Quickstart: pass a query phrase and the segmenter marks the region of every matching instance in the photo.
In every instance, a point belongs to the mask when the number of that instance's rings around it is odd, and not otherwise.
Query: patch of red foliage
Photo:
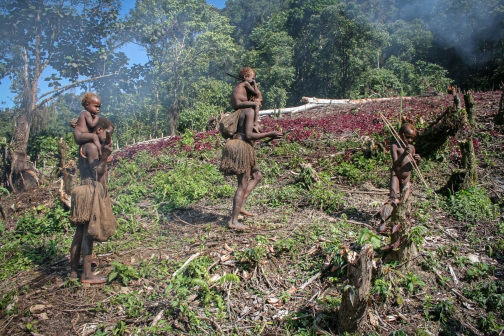
[[[381,113],[393,124],[399,123],[400,113],[400,99],[382,101],[378,100],[356,105],[332,106],[326,106],[292,115],[284,115],[278,119],[267,117],[261,119],[263,132],[293,129],[286,136],[284,140],[290,142],[301,142],[309,139],[318,138],[325,134],[339,134],[356,132],[360,135],[384,134],[384,126],[377,113]],[[113,155],[113,165],[121,158],[132,157],[144,150],[154,156],[163,151],[174,154],[180,151],[207,151],[221,147],[221,137],[218,130],[205,131],[194,134],[194,142],[190,145],[181,143],[182,138],[178,136],[155,142],[144,143],[128,146]],[[402,104],[403,116],[415,123],[421,119],[425,122],[431,121],[445,111],[446,107],[453,105],[453,95],[442,95],[441,96],[404,98]],[[491,115],[497,113],[501,91],[472,93],[476,104],[477,114],[482,116]],[[475,151],[479,151],[479,141],[474,139]],[[463,96],[459,94],[462,106],[464,107]]]

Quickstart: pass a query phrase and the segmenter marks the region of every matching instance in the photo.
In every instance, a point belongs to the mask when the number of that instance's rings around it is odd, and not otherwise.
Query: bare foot
[[[107,282],[107,278],[91,274],[90,276],[86,276],[85,278],[84,274],[81,279],[82,284],[83,283],[94,284],[103,284]]]
[[[252,213],[251,213],[244,209],[241,209],[239,213],[244,215],[247,216],[252,217],[256,215]]]
[[[231,222],[231,220],[228,224],[228,228],[240,231],[246,231],[250,229],[249,227],[245,225],[240,223],[238,221],[234,222]]]

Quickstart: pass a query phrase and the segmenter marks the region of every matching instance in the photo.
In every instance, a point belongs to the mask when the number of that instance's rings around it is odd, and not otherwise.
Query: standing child
[[[413,167],[411,160],[411,156],[414,159],[417,165],[421,160],[420,155],[416,154],[415,149],[412,143],[416,135],[416,130],[413,124],[409,123],[404,123],[399,130],[399,135],[406,148],[402,148],[396,141],[391,146],[391,154],[393,163],[391,168],[390,183],[390,198],[381,209],[379,213],[381,218],[379,232],[386,232],[386,221],[391,215],[393,210],[399,203],[399,197],[403,201],[409,196],[410,190],[410,178]]]
[[[259,90],[258,90],[256,81],[255,80],[255,73],[253,69],[249,67],[243,67],[239,73],[239,78],[241,78],[241,82],[237,84],[233,90],[230,103],[233,109],[235,110],[247,108],[254,108],[254,127],[257,123],[259,110],[261,105],[256,101],[255,102],[253,98],[258,95]]]
[[[79,116],[74,130],[74,139],[78,145],[82,145],[89,142],[93,142],[97,146],[99,155],[101,155],[101,145],[99,140],[97,134],[91,133],[93,128],[97,125],[99,119],[98,115],[100,110],[101,104],[101,100],[99,96],[94,93],[89,92],[85,93],[81,101],[82,105],[85,109]]]

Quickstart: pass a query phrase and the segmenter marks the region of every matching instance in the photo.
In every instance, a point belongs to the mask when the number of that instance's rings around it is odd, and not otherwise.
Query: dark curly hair
[[[86,92],[83,96],[81,100],[81,105],[84,107],[86,107],[86,105],[90,100],[97,99],[101,101],[101,99],[97,94],[90,92]]]

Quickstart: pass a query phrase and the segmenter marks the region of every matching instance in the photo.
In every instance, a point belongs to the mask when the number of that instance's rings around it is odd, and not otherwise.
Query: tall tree
[[[233,33],[233,35],[236,41],[248,49],[252,44],[250,36],[254,28],[259,26],[267,22],[271,15],[278,13],[287,7],[287,0],[227,0],[226,5],[222,10],[222,14],[230,19],[230,24],[236,27]]]
[[[261,25],[254,29],[250,37],[254,44],[254,48],[245,54],[245,63],[253,67],[256,72],[256,76],[261,85],[260,88],[263,94],[265,103],[264,104],[265,108],[281,108],[286,106],[287,97],[294,79],[295,69],[293,65],[293,51],[294,39],[285,32],[286,15],[282,12],[272,16],[265,24]]]
[[[9,184],[13,191],[22,191],[32,189],[38,185],[37,174],[28,161],[26,153],[30,128],[42,106],[68,89],[72,88],[111,74],[118,70],[126,61],[124,54],[114,54],[110,49],[109,37],[118,16],[121,1],[115,0],[102,1],[80,0],[13,0],[0,2],[0,28],[3,33],[0,39],[0,79],[9,76],[12,80],[12,90],[18,94],[17,101],[19,112],[15,127],[13,132],[8,160],[10,165]],[[44,94],[39,94],[38,87],[45,71],[51,69],[55,72],[45,79],[54,90]],[[63,86],[58,82],[64,77],[73,83]]]
[[[191,82],[200,80],[200,76],[212,76],[221,69],[220,76],[224,76],[224,70],[234,58],[237,49],[231,36],[233,28],[229,24],[228,19],[218,13],[216,8],[207,4],[204,0],[138,0],[134,9],[129,14],[127,24],[128,32],[132,41],[145,49],[149,60],[148,66],[149,70],[148,77],[151,85],[149,89],[151,93],[159,97],[160,103],[167,110],[168,128],[167,133],[173,134],[177,128],[179,114],[190,99],[187,95],[187,88]]]

